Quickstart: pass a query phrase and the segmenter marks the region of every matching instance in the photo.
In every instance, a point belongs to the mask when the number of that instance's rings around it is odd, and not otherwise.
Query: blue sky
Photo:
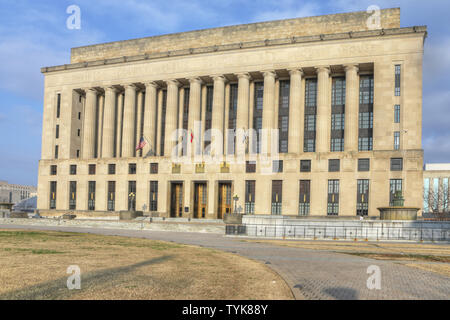
[[[40,67],[70,63],[70,48],[84,45],[220,26],[279,19],[365,10],[371,5],[377,5],[382,8],[401,7],[402,26],[427,25],[429,34],[426,41],[424,64],[424,93],[423,144],[426,162],[450,162],[450,30],[449,25],[450,0],[402,0],[396,1],[378,0],[307,0],[261,0],[257,1],[213,0],[208,1],[192,0],[150,1],[128,0],[103,0],[89,1],[1,0],[0,11],[0,180],[7,180],[12,183],[37,184],[37,167],[40,156],[42,121],[43,79]],[[73,3],[81,8],[81,30],[70,30],[66,28],[67,13],[66,8]]]

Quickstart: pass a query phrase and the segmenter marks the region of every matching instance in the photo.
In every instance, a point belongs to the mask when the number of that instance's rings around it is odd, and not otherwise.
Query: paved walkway
[[[216,234],[154,231],[71,227],[12,225],[0,225],[0,229],[33,229],[78,232],[135,237],[189,244],[218,249],[235,253],[250,258],[262,261],[282,276],[291,288],[297,299],[450,299],[450,278],[434,273],[420,270],[389,261],[383,261],[332,252],[244,242],[239,239]],[[367,268],[372,265],[377,265],[381,271],[381,290],[368,290],[367,285],[367,279],[371,276],[367,272]]]

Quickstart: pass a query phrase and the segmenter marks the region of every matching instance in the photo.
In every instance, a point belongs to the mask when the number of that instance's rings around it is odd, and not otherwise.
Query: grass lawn
[[[242,240],[268,244],[302,248],[316,250],[324,250],[347,254],[356,255],[379,260],[392,260],[408,266],[438,273],[450,277],[450,245],[446,244],[401,243],[371,242],[357,241],[359,242],[334,241],[284,240]]]
[[[211,249],[152,240],[87,234],[40,231],[0,231],[0,299],[293,299],[292,293],[286,283],[274,272],[263,264],[234,254]],[[81,290],[68,290],[66,284],[69,276],[66,272],[69,265],[78,265],[81,271]]]

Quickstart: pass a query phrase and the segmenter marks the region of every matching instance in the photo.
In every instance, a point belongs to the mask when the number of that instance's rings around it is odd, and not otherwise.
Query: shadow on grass
[[[164,256],[143,261],[131,265],[108,269],[105,269],[84,274],[81,269],[81,290],[69,290],[67,287],[67,280],[70,274],[64,277],[54,280],[34,285],[5,293],[0,295],[0,300],[43,300],[68,299],[72,296],[77,294],[81,291],[95,287],[101,287],[110,282],[133,271],[138,268],[154,264],[162,263],[171,259],[173,256]]]

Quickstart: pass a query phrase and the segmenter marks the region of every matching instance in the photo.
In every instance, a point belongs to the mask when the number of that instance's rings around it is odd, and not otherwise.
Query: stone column
[[[200,114],[201,106],[201,92],[202,80],[199,78],[189,78],[190,84],[189,106],[188,125],[188,141],[187,145],[190,150],[191,156],[195,156],[196,149],[199,153],[201,149],[201,127],[200,123],[195,123],[201,121],[201,112]],[[191,144],[191,131],[193,135],[193,139]]]
[[[344,151],[358,151],[358,118],[359,96],[359,87],[358,66],[350,64],[345,66],[346,76],[346,88],[345,111],[345,120],[344,143]]]
[[[97,96],[97,92],[94,88],[90,88],[86,90],[86,99],[84,115],[83,134],[83,139],[82,158],[86,159],[90,159],[95,157],[95,148],[96,126],[96,112]]]
[[[154,155],[156,151],[156,134],[156,126],[157,104],[157,84],[153,82],[145,83],[146,89],[145,98],[144,125],[143,134],[146,140],[147,140],[147,144],[144,148],[144,155],[151,150]]]
[[[263,107],[263,114],[262,125],[263,133],[261,136],[262,142],[261,149],[261,153],[271,154],[271,131],[274,126],[275,102],[275,79],[276,75],[274,71],[267,71],[263,73],[264,77]]]
[[[318,67],[317,70],[318,77],[317,98],[317,115],[316,144],[316,152],[328,152],[330,149],[330,143],[328,140],[328,130],[331,130],[329,125],[331,117],[331,105],[328,100],[330,88],[329,81],[330,69],[327,67]]]
[[[176,144],[176,141],[173,141],[173,136],[175,131],[177,127],[177,121],[178,99],[178,91],[179,85],[178,81],[174,80],[166,80],[167,86],[167,101],[165,123],[165,129],[164,152],[164,156],[168,157],[172,157],[172,152]]]
[[[250,75],[247,73],[241,73],[237,74],[238,80],[238,102],[236,118],[236,138],[235,155],[244,155],[246,150],[246,145],[249,141],[250,137],[249,136],[245,137],[244,135],[249,133],[243,131],[248,131],[249,127],[249,107],[250,85]]]
[[[115,107],[116,103],[116,94],[117,90],[113,87],[107,87],[105,90],[104,120],[103,123],[102,148],[102,158],[112,158],[114,155],[114,143],[115,123],[116,111]]]
[[[97,117],[98,121],[97,126],[97,134],[96,138],[97,144],[97,158],[103,157],[102,156],[102,141],[104,121],[103,116],[104,118],[104,108],[105,96],[101,94],[98,98],[98,113]]]
[[[162,129],[162,115],[163,95],[163,91],[162,89],[158,91],[157,96],[157,110],[158,108],[157,115],[157,127],[156,148],[155,146],[156,151],[156,155],[161,156],[161,149]]]
[[[117,111],[118,109],[117,121],[117,125],[116,132],[117,136],[116,141],[116,158],[120,158],[122,154],[122,125],[123,113],[124,99],[124,95],[122,91],[118,96],[118,106]]]
[[[224,127],[224,118],[225,96],[225,78],[222,76],[214,76],[213,102],[212,119],[211,127],[221,132],[222,134],[221,141],[211,141],[211,146],[218,146],[214,148],[215,156],[219,156],[223,155],[223,149]],[[220,137],[211,136],[213,140]],[[217,149],[221,144],[222,148],[218,150]]]
[[[122,157],[134,157],[135,153],[135,126],[136,114],[135,110],[136,96],[136,87],[134,84],[130,84],[125,87],[125,96],[123,116],[123,126],[122,149]]]
[[[135,143],[135,147],[137,146],[142,136],[142,120],[143,102],[143,93],[141,90],[137,92],[137,106],[136,111],[137,109],[136,122],[136,128],[135,132],[136,136]],[[141,157],[142,155],[142,150],[138,150],[136,153],[136,157]]]
[[[288,149],[289,153],[298,154],[302,151],[301,146],[303,145],[301,142],[301,123],[303,120],[304,116],[304,106],[301,102],[302,97],[301,86],[303,72],[299,69],[294,69],[289,71],[290,75],[290,81],[289,114],[289,128]]]

